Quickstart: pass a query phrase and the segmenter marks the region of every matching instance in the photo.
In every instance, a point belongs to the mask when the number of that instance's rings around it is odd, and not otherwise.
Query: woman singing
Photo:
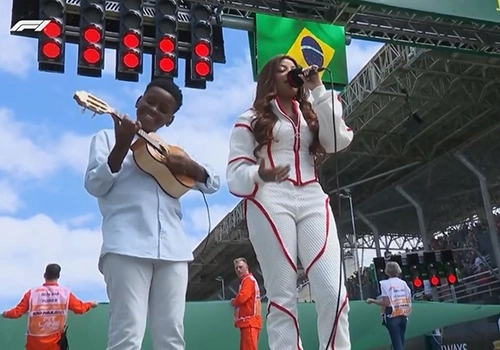
[[[336,94],[332,102],[331,92],[326,90],[314,66],[304,69],[301,77],[305,84],[299,88],[292,87],[287,80],[288,71],[298,67],[295,60],[287,56],[279,56],[267,62],[258,78],[256,96],[252,108],[239,117],[231,134],[227,179],[231,193],[244,198],[249,236],[262,270],[269,302],[268,307],[267,327],[270,350],[303,350],[298,328],[296,283],[297,277],[297,257],[299,257],[311,284],[311,292],[317,308],[320,349],[346,350],[351,348],[350,344],[348,318],[349,305],[345,288],[339,277],[341,270],[340,248],[335,222],[329,203],[329,199],[318,182],[315,161],[328,154],[347,148],[353,139],[353,131],[345,125],[342,116],[342,106]],[[336,134],[334,134],[332,104],[334,105]],[[314,100],[312,104],[308,100],[310,92]]]

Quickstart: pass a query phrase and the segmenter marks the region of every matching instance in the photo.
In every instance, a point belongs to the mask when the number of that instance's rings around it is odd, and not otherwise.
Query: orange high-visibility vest
[[[239,328],[249,327],[262,328],[262,318],[260,289],[258,282],[253,275],[250,273],[242,278],[240,285],[238,294],[233,302],[234,310],[234,316],[235,326]]]
[[[68,310],[69,299],[71,293],[69,289],[54,285],[46,285],[31,290],[31,295],[28,316],[28,335],[43,337],[63,332],[66,325]]]

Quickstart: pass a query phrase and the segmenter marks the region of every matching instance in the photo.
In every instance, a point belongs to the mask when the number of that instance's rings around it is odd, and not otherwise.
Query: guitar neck
[[[142,129],[139,129],[135,134],[142,138],[157,150],[161,152],[162,151],[162,147],[159,142],[149,136],[149,134]],[[112,112],[114,113],[111,113],[113,117],[117,118],[118,120],[123,121],[125,115],[120,113],[116,111]]]

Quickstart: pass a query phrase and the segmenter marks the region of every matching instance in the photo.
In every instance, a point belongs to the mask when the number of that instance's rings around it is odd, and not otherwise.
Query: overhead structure
[[[175,76],[175,60],[182,57],[186,62],[186,84],[192,87],[204,88],[213,77],[213,69],[210,63],[225,63],[222,33],[222,27],[254,31],[254,13],[264,13],[293,18],[345,25],[347,38],[359,38],[429,48],[436,48],[487,55],[496,57],[500,56],[500,12],[496,11],[495,2],[491,0],[491,10],[484,0],[484,17],[481,12],[473,16],[468,13],[477,12],[476,4],[471,2],[471,10],[461,9],[462,19],[442,11],[444,4],[431,8],[416,9],[415,1],[408,0],[408,9],[386,7],[387,1],[371,0],[357,1],[321,0],[299,1],[261,0],[198,0],[180,1],[150,0],[132,0],[128,1],[106,1],[104,11],[105,23],[104,44],[106,48],[118,49],[116,79],[136,81],[141,73],[144,54],[161,55],[160,59],[153,58],[153,74]],[[84,0],[13,0],[12,26],[20,20],[55,19],[57,26],[51,25],[51,30],[47,29],[41,37],[39,54],[40,70],[64,73],[64,41],[79,44],[85,20],[79,19],[89,4]],[[209,56],[198,56],[207,53],[207,47],[199,45],[196,51],[192,40],[197,35],[192,33],[193,13],[200,11],[206,17],[202,20],[212,26],[212,45]],[[176,48],[164,41],[162,47],[169,52],[158,50],[161,41],[166,33],[157,29],[160,18],[166,16],[177,17],[177,33],[173,33],[174,26],[166,28],[175,38]],[[99,76],[100,57],[95,49],[87,52],[91,61],[79,62],[81,75]],[[135,30],[137,37],[124,43],[124,36],[128,30]],[[33,31],[24,31],[11,34],[34,37],[38,36]],[[158,15],[159,8],[168,10]],[[94,2],[99,7],[103,1]],[[195,57],[196,63],[191,62],[191,57]],[[486,15],[489,11],[498,15]],[[405,2],[398,1],[399,6]]]
[[[104,66],[105,40],[105,0],[81,0],[80,31],[80,35],[78,49],[78,74],[90,76],[101,77]]]
[[[156,48],[155,53],[155,60],[154,75],[163,77],[176,78],[178,74],[178,14],[179,8],[176,0],[157,0],[155,5],[155,30],[156,28],[155,43]]]
[[[66,20],[66,5],[65,0],[35,0],[40,2],[38,9],[35,14],[36,19],[45,20],[51,20],[51,22],[45,27],[43,31],[39,33],[38,48],[38,58],[39,70],[44,71],[48,71],[58,73],[64,73],[65,67],[65,42]]]

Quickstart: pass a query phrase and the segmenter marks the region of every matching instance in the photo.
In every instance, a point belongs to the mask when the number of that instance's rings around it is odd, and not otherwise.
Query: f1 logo
[[[21,32],[25,30],[32,30],[36,32],[40,32],[52,21],[50,20],[20,20],[9,30],[12,32]]]

